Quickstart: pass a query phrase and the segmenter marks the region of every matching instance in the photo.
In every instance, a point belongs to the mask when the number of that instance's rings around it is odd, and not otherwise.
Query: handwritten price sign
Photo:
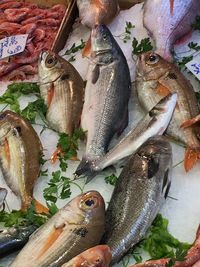
[[[198,54],[195,58],[186,64],[186,66],[200,81],[200,54]]]
[[[7,37],[0,40],[0,59],[2,59],[19,53],[23,52],[25,48],[28,35],[29,34],[22,34],[24,35],[19,35]]]

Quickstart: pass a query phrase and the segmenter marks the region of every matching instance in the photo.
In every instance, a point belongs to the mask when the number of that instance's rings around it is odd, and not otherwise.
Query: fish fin
[[[4,150],[6,159],[8,163],[9,166],[10,164],[11,158],[10,154],[10,150],[9,143],[7,138],[5,138],[4,143]]]
[[[52,246],[62,233],[63,231],[64,225],[63,227],[55,228],[53,230],[48,236],[48,237],[45,243],[44,244],[43,248],[41,250],[39,256],[38,254],[38,258],[39,258]]]
[[[54,85],[52,82],[51,85],[49,89],[48,88],[47,97],[47,104],[49,108],[51,104],[51,102],[52,102],[55,90]]]
[[[200,161],[200,148],[196,148],[198,149],[188,147],[186,150],[185,155],[184,161],[184,165],[186,172],[187,172],[192,169],[195,164],[196,164],[199,159]]]
[[[159,83],[157,87],[156,88],[156,93],[159,95],[164,97],[170,94],[171,94],[170,90],[165,86],[160,83]]]
[[[96,64],[92,72],[92,82],[94,85],[97,81],[99,77],[100,73],[100,66],[97,64]]]
[[[59,154],[62,154],[63,153],[61,147],[58,146],[57,148],[53,153],[51,157],[51,163],[54,164],[59,158]]]
[[[96,175],[98,173],[94,170],[92,164],[93,166],[93,161],[86,159],[88,158],[83,158],[79,165],[78,166],[76,170],[74,176],[75,174],[75,180],[76,180],[83,177],[78,177],[80,176],[87,177],[86,182],[86,183],[90,182]]]
[[[174,0],[169,0],[170,2],[170,14],[173,15],[174,11]]]
[[[43,205],[43,204],[38,201],[39,200],[34,199],[34,205],[36,213],[40,214],[44,213],[45,214],[49,214],[49,209]]]
[[[197,115],[197,116],[184,122],[185,123],[182,123],[180,127],[182,128],[186,128],[191,126],[198,122],[200,122],[200,114]]]
[[[90,57],[91,53],[91,35],[86,43],[84,48],[82,52],[82,57]]]
[[[98,8],[104,10],[106,12],[107,11],[101,0],[92,0],[91,3],[91,5],[93,5]]]

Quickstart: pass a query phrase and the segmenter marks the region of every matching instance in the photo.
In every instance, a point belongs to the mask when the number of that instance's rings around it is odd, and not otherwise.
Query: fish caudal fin
[[[200,148],[192,148],[188,147],[186,150],[185,154],[184,165],[186,172],[187,172],[192,169],[195,164],[196,164],[199,159],[200,161]]]
[[[80,178],[85,177],[87,177],[86,183],[90,182],[92,179],[93,178],[95,177],[97,172],[93,169],[93,161],[86,159],[88,158],[83,158],[78,167],[77,168],[77,169],[75,173],[75,180]],[[80,177],[81,175],[82,177]]]
[[[40,214],[44,213],[45,214],[49,214],[49,209],[39,202],[38,200],[34,199],[34,204],[36,213]]]
[[[200,122],[200,114],[197,115],[197,116],[191,119],[184,122],[181,126],[181,128],[186,128],[194,125],[195,123]]]

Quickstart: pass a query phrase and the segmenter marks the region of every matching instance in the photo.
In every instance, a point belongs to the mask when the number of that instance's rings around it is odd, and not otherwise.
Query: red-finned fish
[[[112,257],[112,255],[110,249],[107,245],[98,245],[98,246],[90,248],[72,259],[68,262],[62,265],[62,267],[105,267],[109,267]]]
[[[143,107],[148,111],[159,102],[162,98],[170,93],[177,93],[178,98],[176,107],[171,121],[167,130],[167,134],[177,140],[187,145],[184,162],[185,170],[188,171],[195,165],[200,158],[200,143],[196,135],[197,129],[192,125],[200,120],[198,104],[194,91],[190,83],[175,65],[166,61],[157,54],[153,52],[149,52],[142,54],[138,61],[137,71],[136,86],[139,100]]]
[[[104,231],[105,223],[105,204],[101,195],[95,191],[89,191],[78,196],[73,199],[66,205],[62,208],[42,226],[30,237],[29,241],[16,257],[10,267],[20,267],[24,266],[33,267],[59,267],[87,249],[88,249],[99,244],[102,235]]]
[[[172,60],[171,52],[175,41],[187,34],[191,29],[191,25],[195,20],[197,15],[200,15],[200,7],[199,0],[146,0],[144,6],[144,25],[150,33],[155,41],[156,45],[156,52],[164,58],[168,60]]]

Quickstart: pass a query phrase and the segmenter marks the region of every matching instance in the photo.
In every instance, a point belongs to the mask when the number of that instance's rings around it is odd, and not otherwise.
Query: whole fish
[[[70,262],[68,262],[61,266],[63,267],[105,267],[109,267],[110,262],[112,258],[112,255],[110,249],[107,245],[98,245],[98,246],[91,248],[83,252],[69,261]]]
[[[21,206],[22,210],[26,210],[30,205],[33,198],[33,188],[36,181],[39,175],[40,169],[40,158],[42,151],[42,146],[39,138],[37,134],[29,122],[20,116],[15,113],[8,110],[0,113],[0,164],[5,181],[14,193],[21,198]],[[39,209],[39,205],[42,209],[44,207],[37,202]]]
[[[10,266],[15,267],[27,266],[32,267],[60,267],[60,266],[87,249],[98,244],[104,231],[105,223],[105,205],[102,197],[97,191],[90,191],[76,197],[60,210],[34,233],[33,233],[28,242],[18,255],[14,261]]]
[[[106,244],[111,248],[112,260],[111,264],[117,263],[131,247],[140,241],[153,221],[165,199],[167,196],[171,182],[171,177],[172,153],[170,144],[161,136],[155,136],[147,140],[130,159],[122,171],[118,179],[106,213],[106,229],[105,234],[102,240],[102,244]]]
[[[90,172],[92,165],[97,159],[105,155],[109,144],[113,136],[116,132],[120,134],[128,124],[128,103],[130,94],[131,86],[130,74],[126,59],[125,58],[122,51],[109,30],[104,24],[96,27],[92,30],[91,39],[91,58],[90,56],[91,63],[89,68],[85,96],[85,100],[83,108],[81,123],[82,123],[82,128],[87,131],[87,140],[86,151],[81,163],[76,171],[76,175],[80,176],[81,175]]]
[[[7,190],[5,188],[1,188],[0,186],[0,209],[4,204],[4,202],[7,195]]]
[[[137,70],[136,85],[138,97],[140,102],[146,111],[151,110],[153,106],[165,96],[174,92],[178,94],[177,104],[171,121],[167,130],[167,134],[176,140],[181,142],[187,146],[184,163],[185,169],[187,172],[191,169],[200,157],[200,143],[196,136],[196,129],[191,125],[199,120],[199,112],[198,103],[193,88],[189,82],[175,65],[166,61],[157,54],[153,52],[146,52],[138,59]]]
[[[50,51],[46,51],[41,53],[39,59],[39,73],[40,91],[41,95],[45,102],[48,108],[46,118],[52,128],[59,132],[64,132],[70,135],[73,133],[74,129],[78,127],[80,123],[84,94],[84,83],[81,77],[74,67],[68,62],[58,55]]]
[[[152,109],[145,115],[134,129],[130,130],[128,134],[123,138],[101,159],[94,164],[93,169],[95,171],[99,171],[111,165],[116,163],[120,160],[130,155],[136,151],[141,145],[151,137],[155,135],[162,135],[168,126],[170,121],[173,114],[174,109],[176,105],[177,98],[177,94],[170,94],[164,98]]]
[[[167,60],[172,60],[172,56],[171,54],[173,46],[176,40],[187,34],[191,30],[191,26],[195,19],[198,14],[200,15],[200,9],[199,0],[146,0],[144,6],[144,20],[143,18],[144,25],[150,33],[154,39],[156,44],[156,52],[160,55]]]
[[[31,225],[27,226],[11,227],[7,229],[0,230],[0,257],[3,257],[8,254],[13,252],[14,251],[22,248],[28,241],[29,237],[37,228],[37,227],[33,225]]]
[[[80,19],[82,24],[87,26],[91,28],[98,24],[108,24],[112,21],[119,11],[119,7],[118,2],[117,0],[77,0],[77,4],[79,11],[79,17]]]

